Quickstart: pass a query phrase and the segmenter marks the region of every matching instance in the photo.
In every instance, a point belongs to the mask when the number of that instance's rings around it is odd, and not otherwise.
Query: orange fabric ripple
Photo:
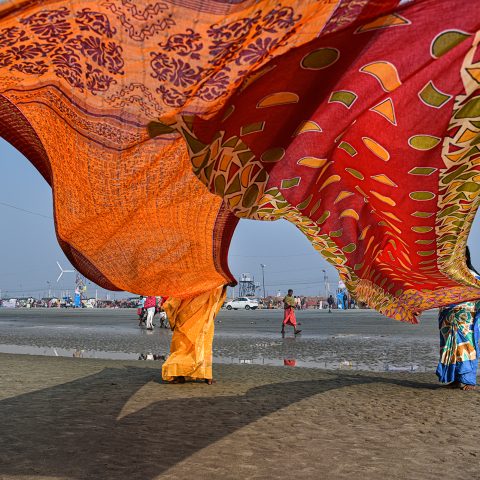
[[[90,279],[105,287],[152,295],[161,294],[184,299],[234,281],[226,264],[228,247],[237,219],[223,207],[222,199],[208,191],[193,174],[184,141],[176,134],[151,140],[147,131],[148,123],[159,118],[172,118],[181,113],[214,113],[219,110],[247,73],[264,64],[270,55],[280,54],[315,37],[333,12],[338,1],[248,1],[231,2],[215,0],[182,2],[173,0],[145,4],[129,0],[89,1],[10,1],[0,5],[0,133],[27,156],[52,186],[57,236],[61,246],[74,265]]]

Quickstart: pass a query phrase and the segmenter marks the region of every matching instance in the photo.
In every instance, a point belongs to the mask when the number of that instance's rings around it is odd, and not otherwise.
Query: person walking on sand
[[[153,330],[153,319],[155,314],[156,306],[156,297],[154,296],[148,296],[145,301],[144,307],[147,311],[146,329],[149,330]]]
[[[166,301],[169,298],[165,296],[161,297],[158,304],[158,308],[160,321],[159,328],[169,328],[167,315],[164,309],[163,310],[163,305]]]
[[[293,290],[288,290],[288,294],[284,297],[283,301],[284,307],[284,316],[281,333],[283,338],[285,335],[285,325],[291,325],[294,329],[294,334],[297,335],[302,331],[297,329],[297,325],[295,313],[294,308],[295,310],[295,299],[293,295]]]
[[[440,308],[439,317],[440,339],[440,360],[436,372],[440,382],[447,384],[447,388],[454,388],[467,391],[476,389],[476,377],[478,365],[480,332],[480,301],[469,301]],[[466,247],[466,264],[473,276],[479,281],[480,275],[472,266],[468,247]]]
[[[330,295],[327,300],[329,311],[327,312],[331,313],[331,309],[333,308],[334,300],[332,295],[330,293]]]
[[[146,297],[142,296],[140,300],[137,308],[137,312],[139,319],[139,328],[143,325],[145,325],[146,317],[145,303]]]

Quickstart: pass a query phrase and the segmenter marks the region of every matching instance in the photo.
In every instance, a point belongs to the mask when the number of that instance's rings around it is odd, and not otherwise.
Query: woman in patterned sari
[[[459,388],[463,390],[475,390],[479,351],[479,333],[480,301],[471,301],[445,307],[440,310],[439,318],[440,338],[440,360],[436,372],[440,382],[447,383],[449,388]],[[467,246],[466,251],[466,263],[471,272],[475,277],[480,278],[478,273],[471,264],[470,253]]]

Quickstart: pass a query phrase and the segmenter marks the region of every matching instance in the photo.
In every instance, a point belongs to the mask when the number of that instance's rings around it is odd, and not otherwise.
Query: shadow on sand
[[[311,396],[347,386],[375,383],[398,384],[405,387],[427,389],[435,388],[431,384],[366,375],[326,374],[326,380],[295,381],[269,384],[250,389],[243,395],[229,395],[218,390],[220,386],[198,386],[200,390],[188,385],[158,385],[158,370],[143,368],[107,368],[97,374],[53,387],[0,401],[0,477],[33,475],[66,477],[84,480],[95,478],[109,479],[154,478],[193,454],[254,421]],[[123,417],[119,416],[126,403],[144,386],[154,381],[155,398],[143,399],[137,409]],[[192,397],[192,387],[203,396]],[[177,398],[161,399],[173,393]]]

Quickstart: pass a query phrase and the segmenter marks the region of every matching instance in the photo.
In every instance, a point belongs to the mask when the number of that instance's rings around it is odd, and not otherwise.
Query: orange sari
[[[176,377],[181,376],[191,379],[212,379],[212,350],[214,330],[214,320],[226,297],[226,288],[220,286],[201,295],[188,299],[181,300],[172,298],[167,300],[163,306],[168,316],[173,332],[170,355],[162,368],[162,376],[164,380],[171,381]]]

